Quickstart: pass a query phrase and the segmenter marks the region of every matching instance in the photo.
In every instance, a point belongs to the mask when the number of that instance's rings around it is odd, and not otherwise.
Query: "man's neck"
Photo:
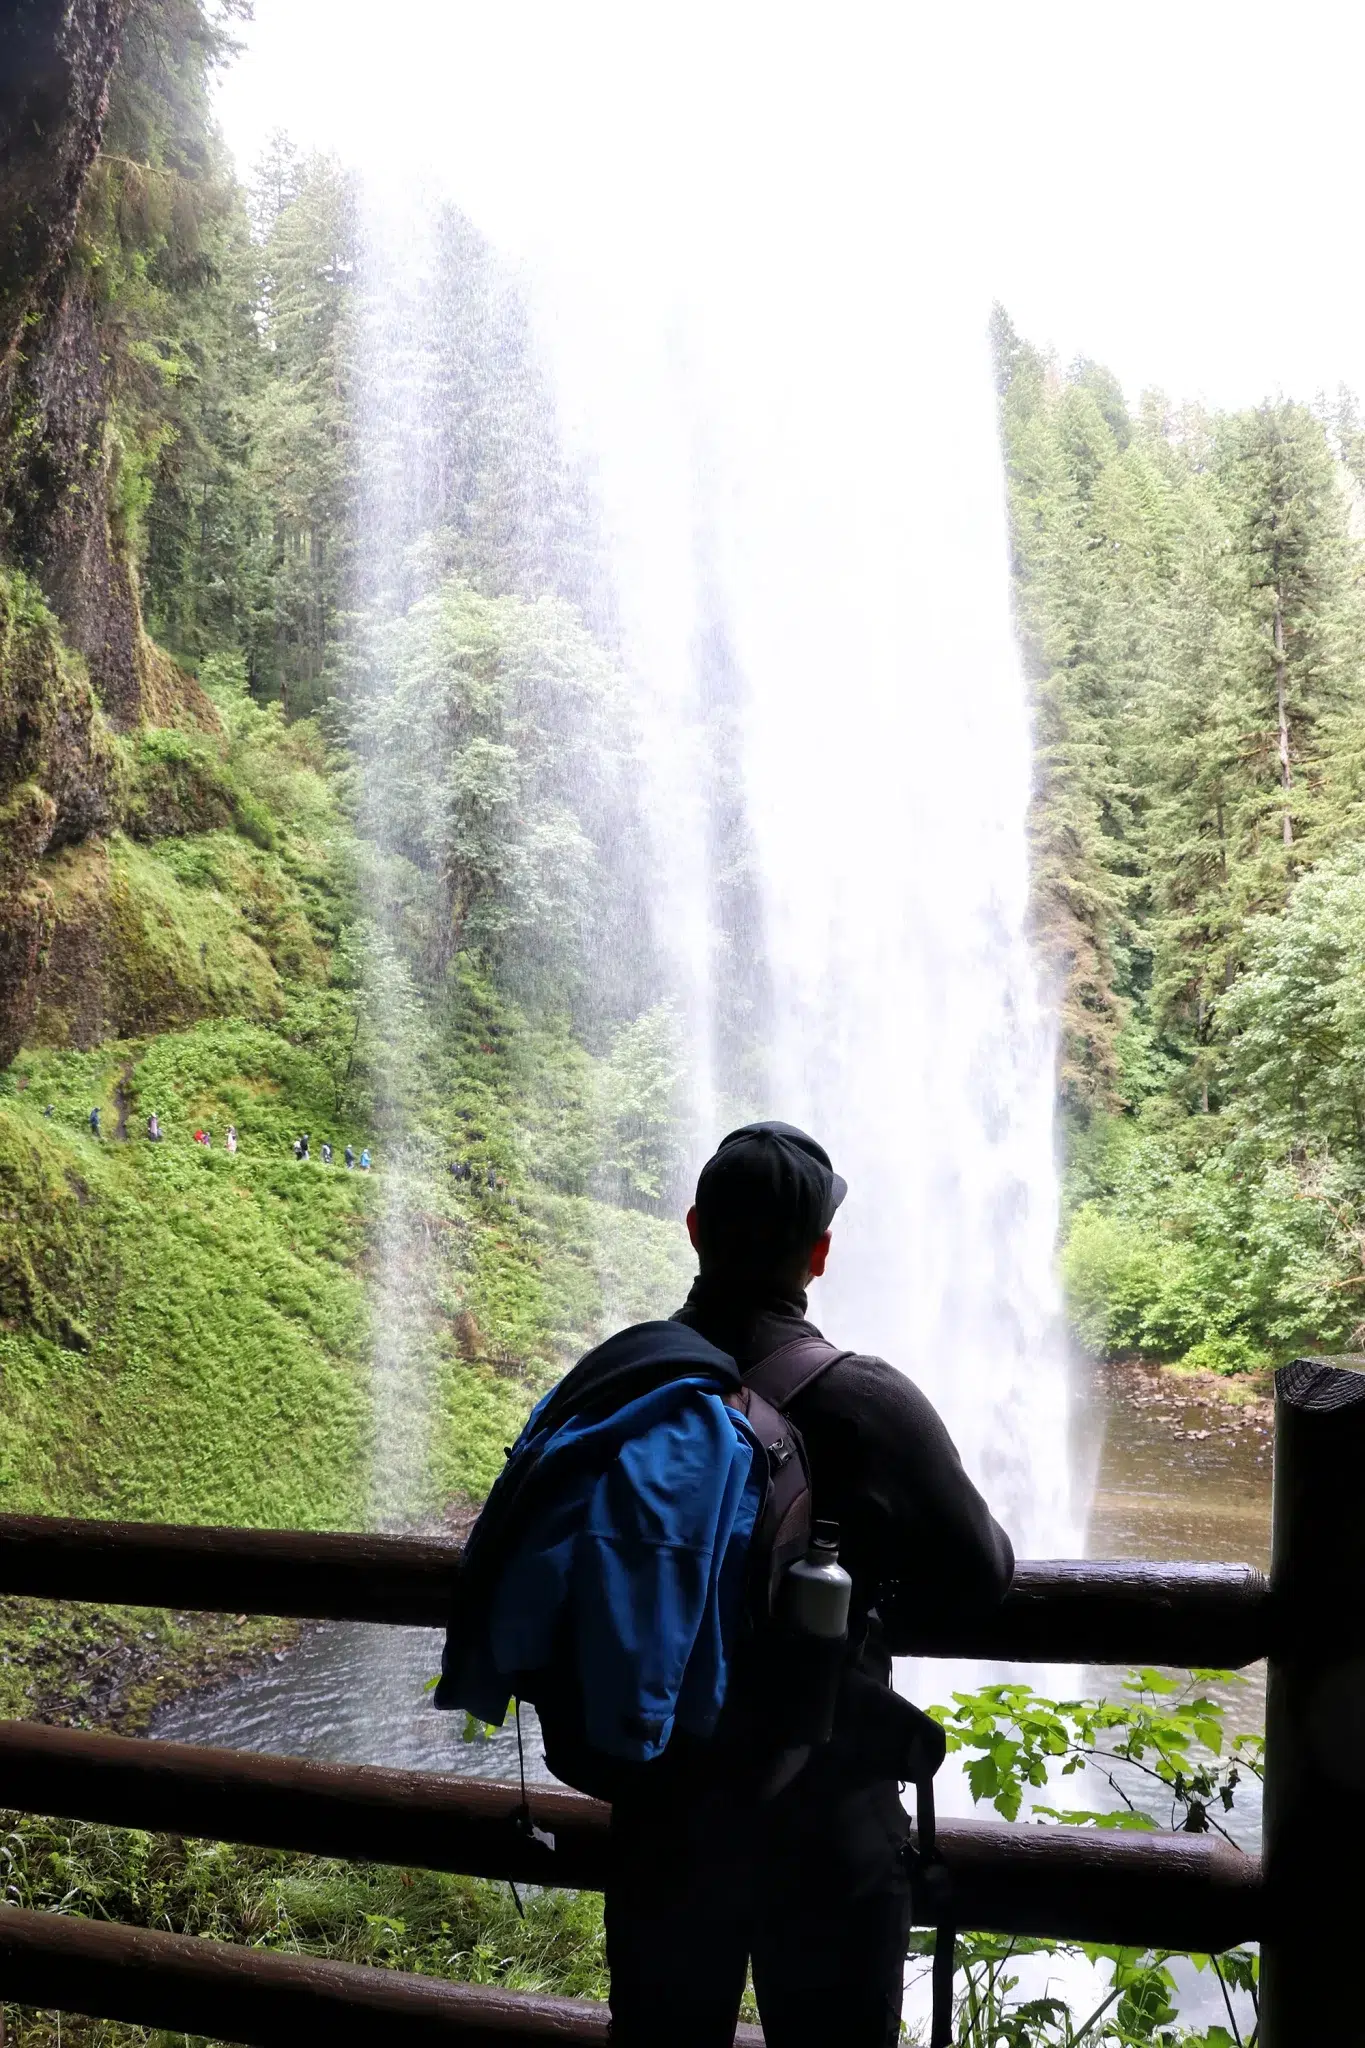
[[[747,1351],[761,1324],[773,1322],[804,1323],[808,1307],[805,1292],[789,1283],[771,1282],[753,1284],[726,1273],[702,1272],[694,1282],[681,1313],[685,1319],[715,1343],[736,1355]]]

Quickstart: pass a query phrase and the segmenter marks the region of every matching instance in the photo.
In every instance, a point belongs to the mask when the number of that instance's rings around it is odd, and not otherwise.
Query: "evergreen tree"
[[[1116,871],[1115,851],[1124,807],[1109,738],[1112,716],[1107,672],[1096,656],[1097,594],[1089,491],[1117,446],[1093,396],[1065,392],[1048,364],[1018,341],[1004,316],[998,315],[994,335],[1012,519],[1017,619],[1034,702],[1035,781],[1031,815],[1033,925],[1056,998],[1062,1029],[1060,1084],[1063,1102],[1079,1112],[1112,1098],[1117,1078],[1115,1047],[1124,1007],[1115,987],[1114,943],[1124,912],[1124,891]]]
[[[278,137],[267,152],[256,181],[253,211],[265,234],[260,251],[260,319],[265,361],[253,425],[252,470],[255,488],[272,513],[263,578],[268,594],[248,650],[253,688],[258,695],[279,695],[292,713],[312,711],[325,699],[325,679],[352,594],[357,485],[353,409],[354,301],[357,227],[354,183],[332,158],[317,155],[300,162]]]
[[[1332,725],[1358,706],[1362,643],[1357,567],[1348,527],[1348,506],[1321,423],[1305,406],[1279,401],[1223,421],[1217,438],[1216,466],[1230,533],[1245,709],[1244,770],[1235,823],[1247,859],[1256,859],[1265,903],[1282,903],[1288,878],[1303,861],[1295,843],[1313,835]]]
[[[213,71],[233,50],[223,24],[243,8],[227,5],[211,21],[193,0],[146,0],[131,8],[120,61],[112,77],[104,146],[82,198],[81,239],[98,314],[107,393],[107,449],[118,538],[141,569],[143,603],[152,632],[192,664],[213,646],[240,638],[253,603],[252,550],[261,515],[248,478],[249,411],[259,349],[254,324],[254,263],[241,192],[210,118],[209,89]]]

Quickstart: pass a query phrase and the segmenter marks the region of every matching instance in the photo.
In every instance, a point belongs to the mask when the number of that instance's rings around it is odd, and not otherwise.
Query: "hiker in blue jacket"
[[[718,1745],[672,1746],[636,1800],[623,1788],[613,1802],[614,1871],[605,1896],[613,2048],[730,2048],[750,1962],[768,2048],[888,2048],[898,2037],[911,1908],[904,1852],[909,1832],[886,1731],[895,1718],[890,1658],[910,1651],[916,1631],[947,1615],[959,1622],[1000,1602],[1013,1576],[1013,1549],[967,1476],[937,1412],[908,1378],[879,1358],[841,1353],[786,1409],[805,1440],[815,1515],[839,1523],[841,1559],[854,1578],[849,1639],[832,1739],[777,1797],[768,1797]],[[743,1373],[799,1338],[820,1336],[806,1319],[806,1286],[825,1271],[832,1218],[847,1189],[820,1145],[789,1125],[766,1122],[731,1132],[702,1171],[687,1224],[701,1270],[677,1321],[733,1358]]]

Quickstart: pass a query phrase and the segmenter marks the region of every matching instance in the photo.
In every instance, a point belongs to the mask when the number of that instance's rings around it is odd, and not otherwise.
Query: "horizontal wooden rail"
[[[1241,1668],[1269,1654],[1272,1638],[1270,1593],[1263,1573],[1245,1564],[1154,1563],[1134,1560],[1065,1560],[1019,1561],[1010,1593],[996,1611],[966,1626],[936,1628],[914,1642],[910,1654],[1012,1661]]]
[[[289,1956],[202,1939],[13,1908],[0,1908],[0,1981],[7,2001],[270,2048],[326,2041],[330,2048],[373,2048],[378,2043],[424,2048],[424,2044],[458,2044],[458,2048],[529,2048],[541,2043],[607,2043],[607,2008],[584,2001],[526,1996],[331,1960]],[[763,2048],[761,2030],[744,2026],[736,2032],[736,2048]]]
[[[0,1593],[189,1610],[440,1626],[447,1621],[461,1554],[458,1545],[383,1535],[257,1530],[206,1526],[107,1522],[31,1516],[0,1516]]]
[[[27,1722],[0,1722],[0,1807],[244,1843],[578,1889],[601,1889],[608,1871],[608,1808],[569,1790],[528,1785],[528,1799],[534,1823],[556,1840],[553,1854],[515,1825],[519,1789],[480,1778],[342,1764],[45,1727]]]
[[[55,1729],[24,1723],[0,1723],[0,1806],[120,1825],[581,1889],[600,1889],[610,1870],[609,1810],[568,1791],[528,1787],[532,1820],[555,1841],[552,1850],[517,1826],[518,1787],[465,1777],[361,1767]],[[1240,1855],[1211,1836],[1114,1834],[1055,1827],[943,1820],[938,1831],[959,1927],[1208,1951],[1263,1935],[1265,1906],[1258,1858]]]
[[[0,1516],[0,1593],[182,1609],[444,1626],[461,1555],[456,1545],[391,1536],[307,1533]],[[1237,1668],[1266,1655],[1272,1647],[1270,1596],[1263,1576],[1248,1566],[1059,1560],[1020,1562],[1011,1593],[995,1613],[968,1628],[935,1628],[914,1642],[913,1654],[1047,1662],[1194,1665]]]

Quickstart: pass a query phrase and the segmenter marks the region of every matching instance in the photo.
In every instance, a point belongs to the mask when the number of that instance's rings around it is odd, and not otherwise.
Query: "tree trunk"
[[[1276,661],[1276,678],[1281,784],[1286,797],[1283,815],[1283,841],[1286,848],[1293,846],[1293,831],[1288,794],[1291,787],[1290,740],[1287,707],[1286,667],[1282,611],[1278,591],[1273,626]]]

